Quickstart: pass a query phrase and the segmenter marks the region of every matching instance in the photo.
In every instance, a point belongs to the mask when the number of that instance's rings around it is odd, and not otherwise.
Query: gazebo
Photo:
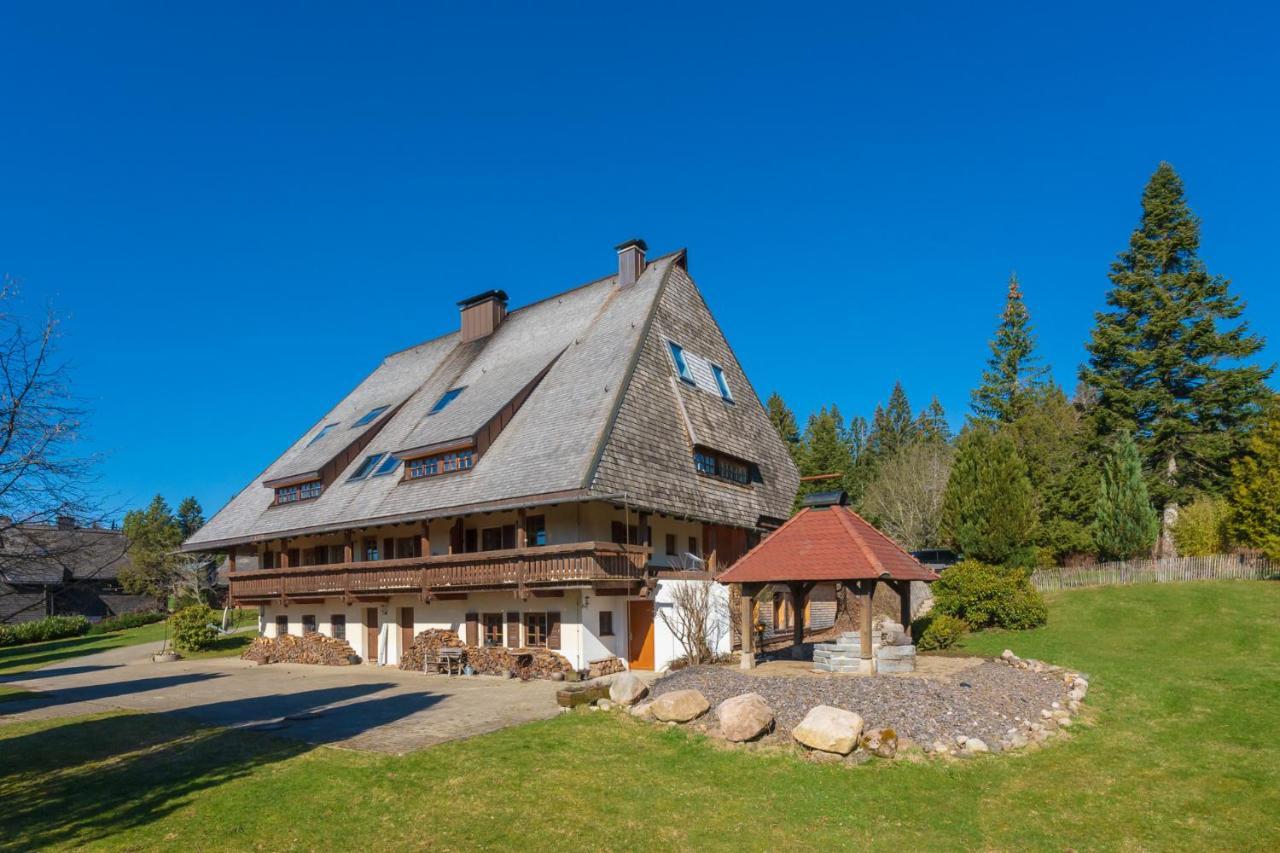
[[[809,495],[800,511],[717,578],[720,583],[740,585],[742,668],[755,667],[755,652],[752,626],[753,600],[766,585],[786,585],[791,594],[795,613],[802,613],[809,593],[818,582],[846,586],[860,600],[860,654],[865,672],[872,672],[872,603],[878,584],[883,583],[899,594],[902,626],[909,630],[911,618],[910,581],[933,582],[939,577],[847,506],[847,495],[841,491]],[[803,643],[804,627],[802,619],[795,619],[792,638],[797,647]]]

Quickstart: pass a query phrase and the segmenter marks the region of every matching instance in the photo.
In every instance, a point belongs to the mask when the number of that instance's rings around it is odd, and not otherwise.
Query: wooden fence
[[[1280,577],[1280,571],[1265,558],[1257,556],[1228,554],[1211,556],[1132,560],[1077,567],[1036,569],[1031,578],[1032,584],[1042,592],[1084,587],[1165,582],[1232,579],[1257,580]]]

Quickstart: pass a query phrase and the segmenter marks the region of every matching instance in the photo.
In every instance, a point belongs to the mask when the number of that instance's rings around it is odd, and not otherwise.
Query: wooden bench
[[[462,674],[463,668],[463,658],[464,648],[439,648],[437,652],[437,670],[450,675]]]

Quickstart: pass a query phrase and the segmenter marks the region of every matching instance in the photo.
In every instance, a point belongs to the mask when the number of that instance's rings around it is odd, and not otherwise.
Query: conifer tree
[[[948,443],[951,439],[951,433],[944,409],[935,395],[926,409],[922,410],[916,420],[916,435],[921,441]]]
[[[868,449],[873,460],[880,460],[890,458],[914,440],[917,435],[917,424],[905,391],[900,381],[895,383],[887,405],[882,406],[878,405],[874,413],[868,443]]]
[[[816,413],[810,415],[799,452],[798,465],[801,475],[807,477],[829,474],[838,474],[839,478],[801,483],[797,500],[806,495],[816,492],[844,489],[852,494],[857,485],[851,441],[838,408],[834,405],[829,408],[823,407]]]
[[[942,531],[947,540],[966,557],[997,564],[1027,564],[1033,560],[1037,523],[1035,502],[1025,464],[1010,436],[982,425],[974,425],[963,432],[958,441],[956,455],[943,499]]]
[[[1158,506],[1183,503],[1196,492],[1221,490],[1231,461],[1242,448],[1244,434],[1267,394],[1264,383],[1272,369],[1246,363],[1261,350],[1265,342],[1240,319],[1245,304],[1228,291],[1228,279],[1210,274],[1198,256],[1200,224],[1187,205],[1181,180],[1169,163],[1161,163],[1143,191],[1141,221],[1131,236],[1129,246],[1111,266],[1107,311],[1098,313],[1081,376],[1096,394],[1095,429],[1099,440],[1123,431],[1133,433],[1145,460],[1151,496]]]
[[[1272,399],[1265,418],[1249,437],[1247,454],[1233,464],[1232,488],[1230,493],[1231,515],[1230,530],[1233,538],[1242,545],[1260,549],[1273,561],[1280,560],[1280,403]]]
[[[767,400],[766,409],[771,422],[779,436],[783,441],[791,455],[792,459],[798,463],[801,437],[797,422],[793,413],[779,394],[775,390]]]
[[[1022,399],[1027,395],[1035,392],[1046,382],[1048,368],[1036,364],[1035,341],[1029,314],[1024,302],[1016,274],[1011,274],[1008,286],[1006,302],[994,340],[990,343],[991,353],[979,387],[972,392],[971,409],[976,420],[988,422],[1009,423],[1017,416]]]
[[[1150,553],[1159,532],[1159,519],[1151,504],[1144,479],[1137,446],[1128,432],[1122,432],[1116,439],[1103,464],[1095,512],[1093,535],[1099,554],[1106,559],[1130,559]]]

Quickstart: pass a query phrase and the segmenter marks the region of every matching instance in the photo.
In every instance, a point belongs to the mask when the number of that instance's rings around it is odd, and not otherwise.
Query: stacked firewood
[[[402,670],[408,670],[420,672],[424,671],[424,660],[434,660],[437,651],[441,648],[456,648],[464,645],[455,632],[443,629],[427,629],[416,635],[408,651],[401,655],[399,665]]]
[[[609,657],[590,662],[587,677],[591,679],[613,674],[624,671],[625,667],[620,659],[616,657]]]
[[[550,679],[554,673],[568,674],[574,670],[571,663],[560,654],[546,649],[536,648],[511,649],[499,647],[468,647],[466,651],[466,661],[476,673],[503,676],[513,675],[526,679],[531,678]]]
[[[253,661],[260,664],[277,663],[293,663],[336,666],[344,666],[359,662],[359,657],[345,640],[336,639],[316,633],[309,633],[304,636],[286,635],[276,638],[258,637],[242,655],[242,659]]]

